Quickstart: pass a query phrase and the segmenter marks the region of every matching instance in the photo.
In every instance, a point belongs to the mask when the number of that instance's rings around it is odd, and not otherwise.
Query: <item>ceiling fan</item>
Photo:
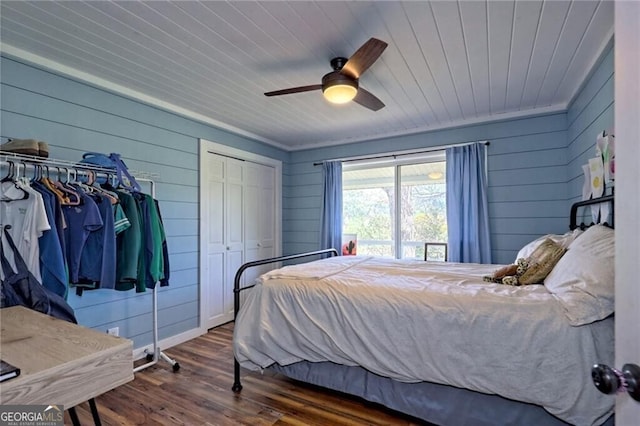
[[[311,91],[322,89],[325,98],[332,103],[342,104],[352,100],[357,103],[376,112],[385,106],[383,102],[368,91],[359,86],[359,78],[380,56],[388,44],[375,38],[369,38],[350,58],[338,57],[334,58],[330,61],[333,71],[323,76],[321,84],[297,87],[264,93],[268,97]]]

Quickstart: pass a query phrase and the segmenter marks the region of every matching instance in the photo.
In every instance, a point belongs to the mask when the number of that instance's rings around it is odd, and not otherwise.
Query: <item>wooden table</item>
[[[20,306],[0,309],[0,358],[21,369],[20,376],[0,383],[0,404],[36,404],[41,405],[62,404],[66,410],[98,396],[134,379],[131,341],[51,317]]]

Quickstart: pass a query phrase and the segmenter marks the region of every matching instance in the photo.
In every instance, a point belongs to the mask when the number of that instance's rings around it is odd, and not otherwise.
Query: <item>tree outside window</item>
[[[358,255],[367,255],[391,257],[424,259],[424,242],[447,242],[446,205],[445,162],[441,160],[407,164],[358,166],[351,169],[347,167],[343,170],[343,234],[357,234],[358,244]]]

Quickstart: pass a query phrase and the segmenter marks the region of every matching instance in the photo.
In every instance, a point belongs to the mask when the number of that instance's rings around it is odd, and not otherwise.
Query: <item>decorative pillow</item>
[[[571,325],[578,326],[590,323],[605,318],[614,312],[615,278],[615,260],[614,256],[615,242],[615,230],[601,225],[593,225],[571,243],[567,252],[558,262],[556,266],[544,281],[545,287],[556,296],[565,309],[565,313]]]
[[[534,251],[528,259],[529,267],[519,278],[519,282],[523,285],[536,284],[541,284],[567,250],[559,244],[550,239],[545,239]]]
[[[580,235],[584,232],[580,229],[576,229],[561,235],[557,234],[551,234],[543,236],[525,245],[517,254],[516,259],[525,258],[529,258],[536,248],[541,244],[547,239],[550,239],[565,248],[568,248],[571,243]]]

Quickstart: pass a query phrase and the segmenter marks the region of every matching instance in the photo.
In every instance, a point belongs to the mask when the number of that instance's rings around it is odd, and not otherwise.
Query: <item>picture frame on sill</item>
[[[342,248],[341,252],[343,256],[350,256],[357,255],[357,234],[343,234],[342,241]]]

